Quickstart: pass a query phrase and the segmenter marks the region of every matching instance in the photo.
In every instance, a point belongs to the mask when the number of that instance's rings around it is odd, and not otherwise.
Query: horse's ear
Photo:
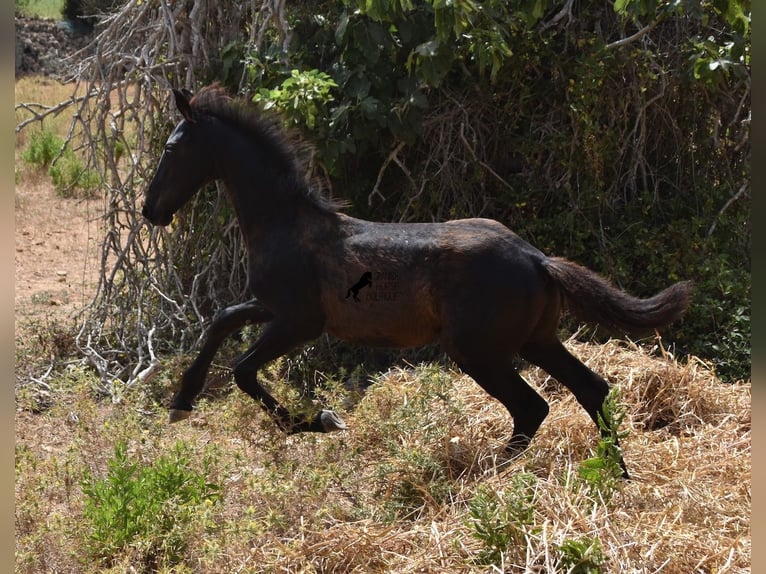
[[[173,92],[177,109],[186,120],[192,122],[194,121],[192,109],[190,103],[191,93],[188,89],[180,90],[173,89]]]

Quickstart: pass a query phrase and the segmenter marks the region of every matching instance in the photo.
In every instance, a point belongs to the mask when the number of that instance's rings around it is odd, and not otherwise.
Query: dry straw
[[[567,346],[594,370],[603,374],[620,389],[620,402],[627,411],[623,449],[633,480],[621,483],[608,501],[602,498],[578,477],[578,465],[593,454],[598,437],[595,427],[569,393],[535,367],[522,373],[551,402],[551,413],[525,455],[509,461],[502,450],[511,430],[509,416],[467,376],[430,367],[392,369],[381,377],[352,412],[345,413],[351,429],[344,434],[307,440],[292,437],[273,448],[294,462],[296,471],[308,465],[347,470],[317,501],[295,481],[285,492],[292,514],[283,518],[279,528],[266,528],[231,549],[231,569],[246,572],[662,572],[668,574],[750,572],[751,445],[749,383],[722,384],[704,363],[694,359],[681,364],[661,348],[647,349],[616,340],[601,346],[568,341]],[[510,497],[521,475],[533,477],[526,492],[534,507],[531,522],[518,528],[519,541],[502,550],[494,564],[478,564],[486,545],[476,534],[468,509],[479,493]],[[567,559],[565,549],[571,542],[595,543],[595,570]],[[256,495],[253,481],[240,492],[253,506],[275,507],[274,492]],[[237,499],[239,492],[229,492],[228,499]]]

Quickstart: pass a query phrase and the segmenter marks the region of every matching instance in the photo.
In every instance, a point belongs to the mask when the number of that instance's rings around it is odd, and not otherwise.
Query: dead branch
[[[157,0],[128,0],[115,12],[101,17],[93,43],[82,51],[71,98],[52,107],[28,102],[17,105],[31,115],[16,126],[16,132],[52,114],[72,113],[72,121],[66,145],[81,150],[89,167],[101,175],[105,209],[100,217],[105,231],[100,248],[99,277],[94,299],[81,315],[82,324],[76,339],[85,359],[96,369],[102,380],[102,392],[115,398],[113,380],[121,380],[123,389],[154,375],[160,353],[187,353],[197,345],[207,321],[218,309],[244,297],[246,254],[236,222],[221,229],[216,223],[229,208],[217,188],[200,193],[170,231],[147,227],[140,213],[143,190],[151,176],[165,138],[176,119],[169,103],[169,88],[184,87],[195,91],[220,62],[221,51],[233,42],[242,42],[242,30],[258,31],[263,37],[269,29],[277,29],[280,37],[289,42],[284,3],[267,0],[206,2]]]

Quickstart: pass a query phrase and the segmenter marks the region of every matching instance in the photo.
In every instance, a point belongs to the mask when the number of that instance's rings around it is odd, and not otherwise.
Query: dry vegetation
[[[746,572],[750,562],[750,384],[722,385],[705,366],[694,360],[685,365],[616,340],[605,345],[569,344],[592,367],[617,382],[627,413],[624,452],[634,480],[619,484],[611,498],[578,479],[577,466],[590,455],[597,438],[593,426],[569,395],[536,370],[525,372],[531,382],[551,399],[552,412],[529,451],[517,460],[506,460],[501,447],[511,431],[507,415],[466,376],[434,366],[395,368],[381,375],[357,405],[344,413],[351,429],[340,435],[283,437],[248,398],[237,392],[209,396],[189,424],[166,426],[164,410],[150,397],[163,394],[176,374],[172,368],[158,377],[155,388],[131,390],[118,405],[96,400],[92,392],[93,375],[73,367],[55,383],[56,403],[44,412],[35,412],[34,396],[19,397],[16,500],[17,572],[59,572],[132,571],[130,567],[180,572],[448,572],[499,571],[478,563],[488,544],[477,537],[472,505],[482,495],[529,498],[532,519],[516,523],[489,512],[483,518],[503,531],[520,534],[497,555],[496,566],[506,572],[562,572],[563,549],[568,541],[598,541],[601,567],[577,572]],[[141,536],[100,564],[92,556],[87,540],[92,527],[85,513],[81,482],[86,472],[103,478],[120,441],[136,465],[147,467],[181,443],[187,450],[190,465],[221,488],[219,499],[187,508],[169,499],[167,513],[193,514],[183,527],[184,557],[172,569]],[[343,398],[329,382],[323,398],[343,410]]]
[[[627,413],[623,449],[634,480],[596,489],[578,477],[579,463],[592,455],[598,433],[570,395],[536,368],[523,374],[551,402],[552,412],[527,453],[511,461],[502,452],[511,430],[508,414],[465,375],[437,366],[398,367],[377,375],[368,393],[351,401],[331,372],[321,377],[320,402],[341,412],[351,428],[342,434],[283,437],[244,394],[231,391],[226,367],[215,367],[223,388],[208,394],[190,421],[169,427],[163,405],[188,358],[164,361],[162,370],[145,385],[111,389],[107,401],[98,375],[75,360],[63,366],[63,355],[45,381],[30,379],[24,365],[69,350],[61,323],[45,334],[38,325],[50,308],[22,302],[26,310],[17,324],[18,349],[16,439],[16,572],[393,572],[746,572],[750,570],[751,446],[749,381],[725,386],[698,360],[680,363],[664,351],[616,341],[603,345],[567,343],[588,365],[614,382]],[[133,502],[152,497],[160,504],[155,520],[109,552],[93,501],[107,502],[88,493],[87,483],[113,477],[112,484],[137,484],[139,489],[117,515],[126,517]],[[208,482],[189,497],[157,497],[156,482],[131,482],[166,459]],[[286,402],[301,399],[276,382],[284,361],[264,375]],[[17,217],[27,217],[26,192],[17,192]],[[22,170],[18,175],[20,189],[33,176]],[[53,197],[51,206],[77,201]],[[126,460],[118,457],[120,444],[125,444]],[[121,483],[110,472],[126,471]],[[122,500],[114,488],[110,500]]]

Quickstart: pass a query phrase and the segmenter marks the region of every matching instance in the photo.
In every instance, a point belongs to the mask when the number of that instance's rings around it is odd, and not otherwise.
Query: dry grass
[[[59,399],[48,412],[33,415],[21,407],[17,418],[17,572],[101,572],[87,560],[81,537],[88,529],[79,482],[84,468],[103,475],[116,441],[125,440],[133,457],[147,465],[179,441],[190,446],[200,459],[212,461],[209,479],[224,487],[221,501],[197,512],[189,529],[185,561],[174,566],[155,566],[158,571],[191,572],[562,572],[562,545],[573,540],[598,540],[604,559],[600,572],[749,572],[750,550],[750,384],[723,385],[699,360],[681,364],[666,356],[652,356],[641,348],[615,341],[602,346],[569,342],[569,346],[593,368],[617,383],[627,413],[624,452],[634,480],[620,485],[611,501],[600,500],[577,476],[578,463],[590,456],[598,434],[570,395],[534,368],[524,374],[551,402],[551,414],[527,453],[516,460],[508,460],[501,449],[511,430],[507,415],[466,376],[431,366],[395,369],[383,374],[357,406],[344,414],[351,430],[335,435],[283,437],[246,397],[237,391],[204,401],[190,423],[167,427],[163,411],[145,391],[130,391],[117,406],[94,401],[88,382],[90,375],[74,370],[52,390]],[[476,537],[468,509],[480,491],[514,496],[514,476],[532,476],[533,522],[521,526],[522,542],[505,548],[496,566],[476,565],[485,543]],[[120,572],[147,565],[138,545],[114,556],[111,571]],[[343,397],[329,389],[323,399],[339,409]],[[177,373],[166,372],[156,381],[158,394]]]

